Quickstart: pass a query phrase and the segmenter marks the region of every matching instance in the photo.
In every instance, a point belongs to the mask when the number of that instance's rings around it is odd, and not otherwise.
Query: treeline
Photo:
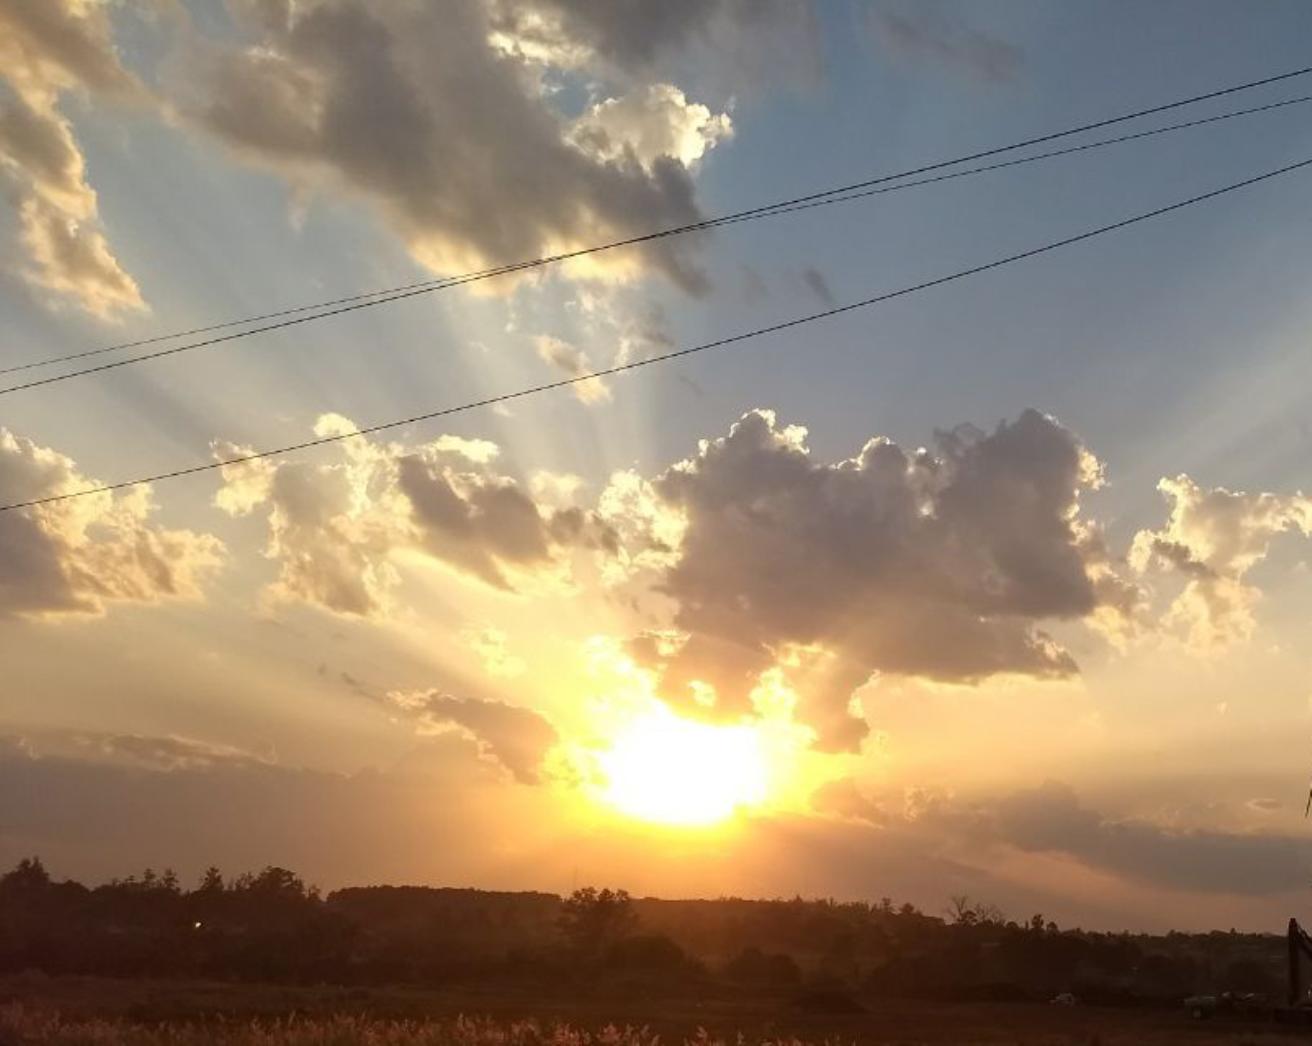
[[[412,887],[351,888],[323,897],[290,870],[274,867],[228,879],[210,868],[194,888],[186,889],[171,872],[150,872],[94,887],[52,879],[38,859],[28,859],[0,878],[0,970],[130,977],[193,977],[266,982],[348,984],[530,983],[579,991],[763,992],[831,1002],[882,996],[1043,999],[1068,991],[1087,1001],[1130,1003],[1221,990],[1278,994],[1282,987],[1283,938],[1234,932],[1156,937],[1064,930],[1040,915],[1013,922],[995,908],[958,896],[937,916],[905,904],[791,900],[668,901],[632,898],[622,890],[581,889],[568,896]]]

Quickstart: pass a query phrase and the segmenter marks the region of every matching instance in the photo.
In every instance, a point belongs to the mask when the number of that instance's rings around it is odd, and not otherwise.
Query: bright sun
[[[673,825],[706,825],[725,820],[740,808],[758,805],[766,799],[768,788],[767,760],[760,733],[750,726],[705,724],[681,718],[662,706],[631,720],[614,737],[609,748],[600,758],[606,785],[603,795],[607,802],[629,816]]]

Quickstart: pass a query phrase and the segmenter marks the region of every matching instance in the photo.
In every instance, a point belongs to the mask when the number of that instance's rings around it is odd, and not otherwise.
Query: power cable
[[[703,343],[592,372],[386,422],[343,433],[337,433],[277,448],[273,448],[90,488],[0,505],[0,512],[39,506],[220,469],[351,439],[509,401],[712,350],[728,347],[748,340],[861,309],[995,269],[1125,228],[1312,165],[1309,158],[1164,206],[953,273],[868,298]]]
[[[281,321],[100,366],[0,389],[0,395],[186,351],[206,347],[360,309],[593,254],[752,219],[803,210],[812,206],[875,195],[861,190],[953,166],[1282,81],[1312,73],[1311,66],[1047,134],[915,168],[650,233],[506,265],[328,300],[243,318],[0,368],[1,375],[72,361],[269,320]],[[1304,96],[1065,150],[962,172],[954,177],[978,173],[1228,119],[1262,112],[1309,101]],[[939,178],[919,181],[898,188],[946,180]]]

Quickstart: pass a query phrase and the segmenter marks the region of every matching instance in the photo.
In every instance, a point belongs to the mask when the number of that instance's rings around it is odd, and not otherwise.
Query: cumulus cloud
[[[532,784],[540,782],[543,761],[558,739],[557,731],[546,718],[531,710],[494,700],[452,697],[435,690],[420,691],[394,691],[387,695],[388,702],[397,709],[416,718],[428,732],[439,733],[454,728],[463,731],[476,742],[483,756],[503,766],[519,783]]]
[[[366,616],[388,612],[400,575],[392,559],[401,551],[417,552],[496,588],[512,591],[516,579],[556,570],[564,548],[609,542],[605,526],[596,518],[573,507],[542,509],[515,479],[499,474],[491,467],[498,448],[488,441],[447,436],[413,447],[354,439],[339,444],[342,460],[331,464],[259,461],[226,466],[215,504],[233,516],[265,510],[270,525],[266,554],[279,564],[280,574],[270,593],[277,599],[306,601],[343,614]],[[314,429],[318,436],[356,431],[349,419],[330,414],[320,417]],[[214,453],[222,461],[242,454],[243,447],[218,443]]]
[[[107,603],[118,601],[148,602],[199,597],[202,584],[220,564],[224,547],[211,535],[162,528],[150,522],[153,506],[148,488],[140,487],[117,495],[108,492],[0,514],[0,617],[103,613]],[[38,499],[97,485],[95,481],[81,474],[71,458],[0,428],[0,497],[5,503]]]
[[[937,434],[937,451],[908,453],[886,438],[871,439],[854,458],[831,465],[812,460],[801,427],[780,425],[769,410],[744,414],[724,438],[702,441],[697,455],[668,469],[650,484],[661,514],[675,512],[683,521],[678,547],[654,583],[677,606],[670,625],[685,637],[677,651],[664,656],[645,647],[634,651],[661,674],[664,695],[688,701],[700,685],[712,685],[722,712],[741,713],[760,674],[779,664],[800,694],[798,716],[817,731],[820,747],[840,749],[858,745],[867,728],[851,705],[852,693],[877,672],[969,684],[1003,672],[1056,679],[1076,674],[1075,659],[1039,627],[1043,621],[1081,619],[1103,610],[1122,612],[1134,592],[1113,574],[1098,529],[1079,515],[1080,494],[1100,484],[1100,465],[1073,435],[1051,418],[1032,410],[986,434],[967,426]]]
[[[1273,537],[1289,531],[1312,537],[1312,500],[1300,494],[1285,496],[1267,493],[1232,492],[1221,487],[1204,489],[1186,475],[1162,479],[1157,486],[1171,505],[1168,520],[1162,529],[1141,531],[1135,536],[1130,555],[1131,563],[1141,571],[1167,571],[1185,579],[1184,588],[1170,606],[1164,624],[1183,633],[1190,644],[1199,649],[1215,648],[1250,637],[1255,626],[1253,611],[1261,593],[1245,581],[1246,573],[1266,557]]]
[[[114,47],[107,5],[93,0],[14,0],[0,6],[0,181],[18,214],[19,235],[30,263],[22,273],[32,283],[102,318],[146,307],[136,283],[117,260],[100,225],[97,195],[87,180],[84,157],[74,137],[72,126],[59,107],[61,96],[75,88],[126,101],[142,93],[139,84],[119,63]]]
[[[872,8],[869,14],[869,24],[876,39],[894,54],[913,59],[932,62],[967,74],[983,82],[1002,83],[1015,79],[1025,57],[1019,47],[980,31],[928,4],[919,4],[914,7],[890,8]]]
[[[605,120],[608,135],[643,125],[639,148],[601,154],[575,145],[572,124],[518,52],[497,46],[487,4],[471,0],[432,5],[371,5],[352,0],[299,4],[276,2],[242,5],[238,28],[245,38],[236,45],[198,38],[174,89],[186,118],[222,139],[241,155],[283,173],[300,187],[343,190],[373,205],[423,265],[444,272],[481,268],[695,221],[699,217],[689,171],[679,156],[691,153],[701,110],[676,91],[644,92]],[[637,254],[606,255],[579,264],[573,271],[618,278],[650,265],[692,292],[704,289],[704,276],[686,257],[689,244],[670,240]],[[675,122],[664,139],[652,130],[662,117]],[[678,155],[650,155],[650,144],[677,149]],[[717,120],[706,113],[702,142]]]
[[[690,168],[719,142],[732,136],[733,128],[729,114],[713,114],[707,106],[689,102],[681,89],[671,84],[658,83],[647,85],[622,97],[608,98],[593,105],[573,123],[570,139],[582,150],[604,162],[622,162],[631,156],[648,172],[663,158],[671,158]]]

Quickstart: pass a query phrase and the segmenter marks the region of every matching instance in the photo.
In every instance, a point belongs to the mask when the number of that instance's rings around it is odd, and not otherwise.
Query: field
[[[775,1044],[1025,1044],[1029,1046],[1242,1046],[1279,1046],[1310,1041],[1310,1035],[1268,1024],[1195,1021],[1172,1009],[1132,1009],[1024,1004],[886,1002],[860,1013],[806,1012],[795,1003],[765,998],[591,998],[574,1000],[462,989],[447,992],[396,988],[308,988],[24,975],[0,978],[0,1046],[93,1044],[133,1046],[334,1046],[359,1043],[383,1046],[667,1046],[678,1043]]]

